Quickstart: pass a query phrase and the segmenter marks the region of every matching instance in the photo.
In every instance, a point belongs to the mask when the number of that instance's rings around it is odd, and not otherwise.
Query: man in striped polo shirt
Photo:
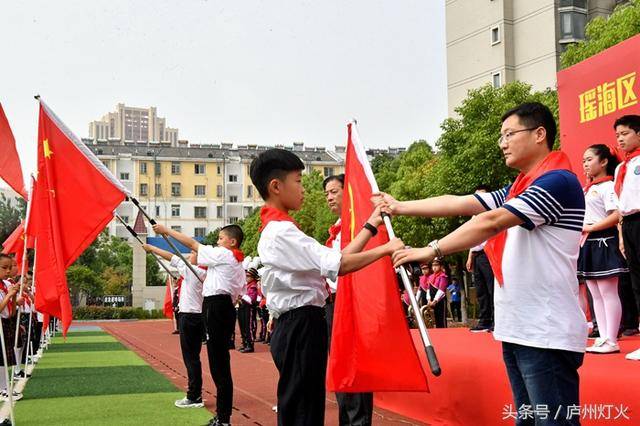
[[[513,183],[500,190],[489,193],[460,196],[449,195],[422,200],[398,202],[386,194],[376,197],[385,212],[393,214],[433,217],[478,215],[445,237],[431,242],[427,247],[399,250],[393,256],[395,266],[412,261],[428,262],[435,257],[466,250],[488,239],[485,249],[495,276],[495,339],[502,342],[503,357],[509,378],[516,407],[545,407],[550,414],[543,419],[535,409],[535,424],[579,424],[579,418],[570,407],[579,405],[579,380],[578,369],[582,364],[587,336],[586,320],[579,306],[576,267],[585,206],[581,185],[570,169],[570,162],[564,153],[552,151],[557,129],[553,116],[547,107],[539,103],[526,103],[508,111],[502,118],[501,135],[498,142],[508,166],[521,172]],[[534,424],[534,419],[518,419],[517,424]]]

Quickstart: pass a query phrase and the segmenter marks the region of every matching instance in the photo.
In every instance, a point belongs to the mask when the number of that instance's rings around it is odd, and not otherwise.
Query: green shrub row
[[[83,306],[85,307],[76,307],[73,312],[73,316],[75,320],[93,320],[116,319],[156,319],[165,318],[162,310],[156,309],[149,311],[139,307],[135,308],[129,307]]]

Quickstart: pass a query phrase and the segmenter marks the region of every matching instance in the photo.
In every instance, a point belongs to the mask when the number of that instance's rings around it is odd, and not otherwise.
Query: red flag
[[[43,316],[43,332],[46,332],[49,326],[50,320],[50,315],[46,313],[44,313]]]
[[[359,271],[340,277],[334,315],[334,319],[327,377],[328,390],[340,392],[406,391],[428,391],[427,379],[414,345],[402,307],[397,278],[390,257],[385,257]],[[342,214],[341,244],[344,248],[360,230],[372,211],[370,199],[377,185],[365,153],[357,134],[355,126],[352,122],[348,127],[348,138]],[[381,229],[378,234],[369,241],[365,249],[369,249],[386,243],[389,239],[386,230]]]
[[[0,177],[19,194],[26,200],[27,194],[22,173],[21,165],[17,151],[14,137],[4,112],[0,103]]]
[[[41,100],[40,107],[38,144],[38,178],[34,198],[34,214],[36,238],[38,289],[36,293],[36,310],[61,319],[65,335],[72,318],[71,306],[65,271],[97,236],[112,219],[114,210],[125,198],[127,191],[91,152],[58,118]]]
[[[22,262],[24,254],[24,241],[25,237],[24,220],[20,224],[5,241],[2,245],[3,247],[2,253],[7,254],[15,254],[15,258],[18,264],[18,268],[22,269]],[[27,248],[33,248],[33,238],[28,238],[27,243]]]
[[[172,292],[173,294],[171,283],[171,277],[168,275],[166,283],[166,289],[164,302],[163,307],[163,312],[166,318],[171,319],[173,318],[173,305]]]

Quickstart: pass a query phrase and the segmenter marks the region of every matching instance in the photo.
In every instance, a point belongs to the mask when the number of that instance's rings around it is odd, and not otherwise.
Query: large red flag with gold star
[[[406,391],[428,391],[427,379],[415,348],[402,307],[398,282],[390,257],[385,257],[360,270],[339,278],[335,309],[327,378],[328,390],[340,392]],[[341,221],[341,244],[344,249],[362,228],[372,211],[371,196],[378,188],[364,149],[359,139],[354,122],[348,125],[348,135]],[[364,246],[367,250],[390,241],[386,230],[382,229]]]
[[[61,319],[65,334],[71,322],[72,316],[70,299],[65,273],[67,269],[113,218],[113,211],[125,198],[127,190],[94,155],[58,118],[44,102],[40,101],[38,148],[38,180],[34,196],[34,215],[37,259],[35,267],[38,282],[36,296],[36,310]]]

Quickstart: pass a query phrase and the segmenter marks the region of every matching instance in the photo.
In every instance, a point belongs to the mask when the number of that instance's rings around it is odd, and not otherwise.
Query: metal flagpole
[[[139,237],[137,233],[116,213],[114,213],[114,215],[122,224],[134,237],[141,245],[145,243],[139,238]],[[163,262],[161,262],[157,255],[154,253],[150,253],[154,258],[159,265],[174,279],[176,278]]]
[[[198,274],[191,263],[187,261],[179,250],[175,245],[166,235],[162,234],[163,239],[168,243],[174,252],[185,264],[190,270],[198,279],[202,284],[204,281]],[[129,198],[139,210],[149,221],[153,225],[157,224],[157,222],[147,214],[147,213],[139,204],[138,200],[130,196]]]
[[[7,357],[7,349],[5,340],[4,335],[4,325],[2,324],[2,320],[0,317],[0,343],[1,347],[4,366],[4,373],[6,385],[6,390],[8,397],[9,406],[10,414],[10,418],[12,425],[16,423],[14,421],[13,398],[13,390],[10,386],[9,375],[9,369]],[[4,309],[7,309],[6,305]]]
[[[397,269],[401,277],[405,289],[408,294],[413,311],[420,333],[432,374],[438,377],[441,373],[441,369],[434,349],[429,337],[427,329],[424,320],[420,314],[420,309],[414,293],[413,288],[405,268],[401,267]],[[365,161],[361,162],[372,187],[372,193],[377,195],[380,191],[363,148],[360,141],[356,126],[357,122],[353,119],[352,124],[352,134],[356,137],[351,139],[359,158],[365,159]],[[390,239],[396,238],[389,215],[383,213],[383,220]],[[354,138],[357,142],[353,141]]]

